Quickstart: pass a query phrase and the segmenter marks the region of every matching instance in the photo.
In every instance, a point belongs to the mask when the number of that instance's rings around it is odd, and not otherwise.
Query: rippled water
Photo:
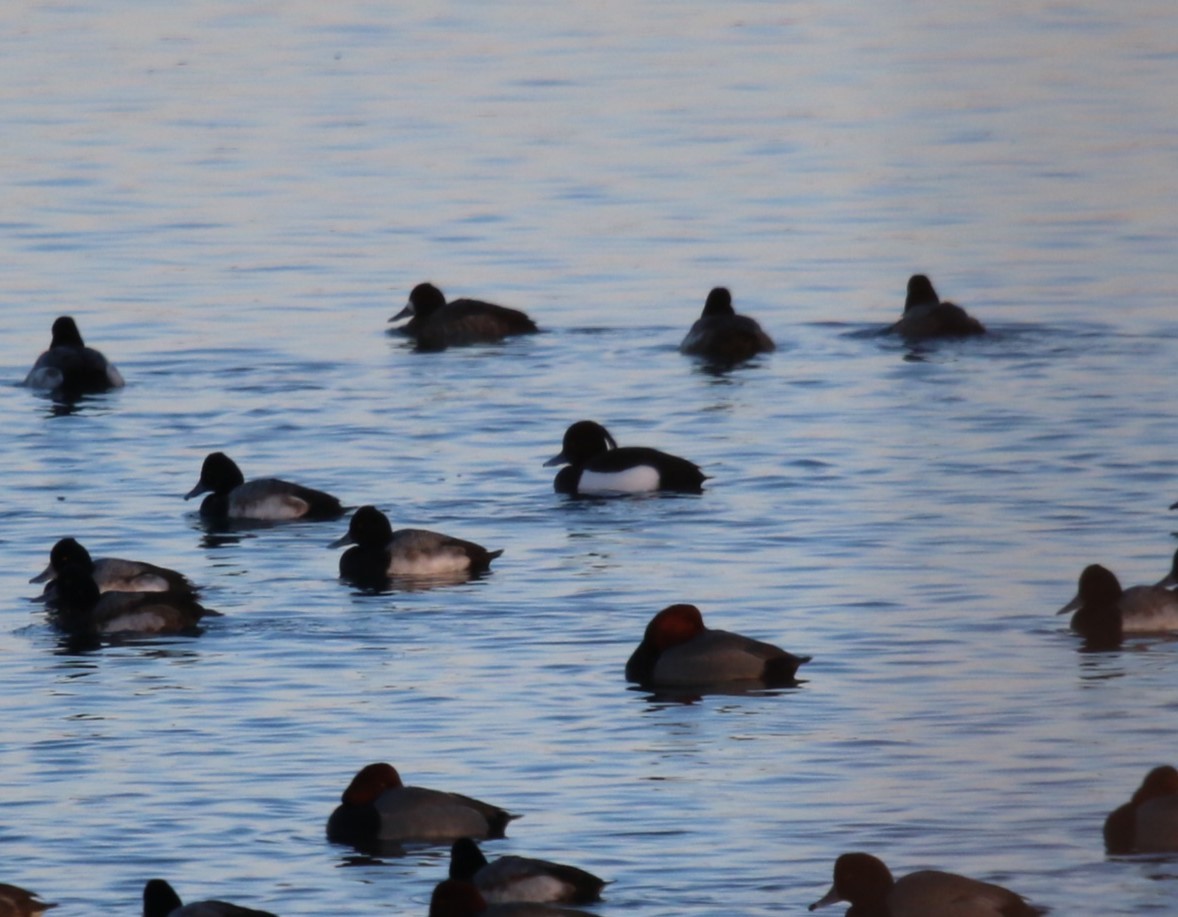
[[[613,880],[599,914],[797,914],[826,890],[838,852],[871,849],[900,873],[933,865],[1008,884],[1059,914],[1172,913],[1174,861],[1105,858],[1099,827],[1153,765],[1173,760],[1175,641],[1136,638],[1118,652],[1086,654],[1053,611],[1071,597],[1081,567],[1101,560],[1131,583],[1157,580],[1174,550],[1173,306],[1178,14],[1171,3],[1017,5],[727,4],[374,4],[33,5],[0,13],[5,257],[0,459],[2,792],[4,876],[62,903],[58,914],[136,913],[143,880],[166,875],[185,898],[223,896],[286,914],[423,914],[446,851],[368,862],[324,841],[323,823],[355,769],[387,759],[410,781],[474,794],[526,815],[488,849],[571,861]],[[249,476],[279,475],[389,510],[395,524],[433,527],[506,550],[489,577],[462,586],[364,596],[336,581],[338,523],[289,525],[211,539],[183,500],[207,451],[231,453]],[[64,652],[26,582],[65,533],[101,554],[137,557],[183,569],[223,614],[199,636]],[[699,603],[709,621],[815,656],[799,689],[669,703],[626,687],[621,670],[651,614],[674,600]],[[652,444],[696,459],[712,477],[703,496],[574,503],[553,494],[547,468],[567,423],[586,416],[605,422],[621,443]],[[421,280],[528,309],[547,333],[500,346],[418,355],[384,329],[412,286]],[[121,367],[129,386],[64,413],[18,384],[64,311]],[[724,283],[779,341],[779,352],[725,376],[706,374],[675,351],[710,286]],[[873,333],[898,315],[907,274],[920,270],[992,328],[988,338],[912,350]]]

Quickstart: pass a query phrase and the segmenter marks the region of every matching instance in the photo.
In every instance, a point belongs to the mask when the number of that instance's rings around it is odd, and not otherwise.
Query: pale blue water
[[[410,781],[476,795],[525,814],[488,854],[521,853],[570,861],[612,879],[600,915],[797,914],[826,891],[838,852],[869,849],[900,873],[931,865],[1005,883],[1059,914],[1171,914],[1178,863],[1105,858],[1099,827],[1153,765],[1174,760],[1176,641],[1135,638],[1117,653],[1083,654],[1056,611],[1087,562],[1105,562],[1128,584],[1158,579],[1175,549],[1174,272],[1178,12],[1171,3],[949,6],[929,4],[371,4],[36,5],[0,13],[2,265],[0,512],[2,879],[39,890],[66,914],[135,913],[144,880],[164,875],[185,898],[223,897],[286,914],[424,914],[447,851],[365,863],[323,839],[324,820],[360,765],[387,759]],[[213,449],[234,455],[248,476],[279,475],[389,510],[395,524],[431,527],[506,550],[488,578],[458,587],[367,596],[335,581],[341,523],[292,525],[210,540],[182,498]],[[66,533],[102,554],[143,558],[184,570],[224,614],[200,635],[63,654],[27,583]],[[699,603],[707,620],[814,656],[799,690],[664,704],[626,686],[621,670],[651,614],[676,600]],[[553,494],[545,461],[580,417],[603,421],[621,442],[653,445],[696,459],[712,477],[703,496],[573,504]],[[501,346],[418,356],[384,328],[416,282],[527,309],[547,333]],[[51,402],[17,386],[63,312],[122,369],[129,386],[56,417]],[[675,347],[717,283],[779,340],[780,351],[724,377],[700,372]],[[899,315],[906,276],[918,270],[988,324],[990,337],[914,350],[871,333]]]

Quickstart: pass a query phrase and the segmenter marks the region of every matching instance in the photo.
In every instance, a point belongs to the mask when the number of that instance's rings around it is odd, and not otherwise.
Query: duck
[[[797,684],[796,674],[799,667],[813,657],[794,655],[776,646],[733,633],[707,628],[697,606],[689,604],[674,604],[658,612],[648,624],[641,642],[630,657],[625,668],[625,679],[649,687],[688,687],[740,682],[758,682],[768,686],[792,686]]]
[[[513,902],[489,903],[473,882],[449,878],[438,884],[432,894],[428,913],[430,917],[578,917],[593,917],[585,911],[533,902]]]
[[[1172,559],[1170,570],[1154,585],[1161,588],[1170,589],[1178,585],[1178,551],[1176,551]]]
[[[730,292],[726,287],[715,287],[709,292],[700,318],[695,321],[680,345],[680,351],[685,354],[704,358],[715,364],[732,365],[743,362],[758,354],[775,351],[775,343],[753,318],[735,313]]]
[[[221,614],[199,604],[192,596],[177,593],[100,591],[92,576],[82,567],[67,565],[58,571],[56,605],[53,622],[63,630],[71,634],[104,635],[132,633],[145,634],[164,634],[192,632],[203,617]]]
[[[14,885],[4,883],[0,883],[0,917],[37,917],[58,904],[43,901],[38,894]]]
[[[38,357],[24,381],[24,385],[34,388],[53,391],[69,396],[100,393],[123,387],[126,383],[119,371],[100,351],[86,346],[74,318],[60,315],[52,324],[50,348]]]
[[[358,772],[342,795],[341,804],[333,811],[327,823],[328,840],[358,847],[370,846],[378,842],[451,843],[461,837],[484,838],[503,838],[509,821],[519,817],[499,807],[456,793],[404,785],[397,770],[389,763],[376,763],[365,766]]]
[[[203,493],[209,494],[201,503],[200,514],[207,519],[224,520],[284,521],[297,520],[332,520],[340,517],[345,511],[338,498],[324,492],[274,478],[257,479],[246,482],[237,464],[221,451],[208,454],[203,462],[198,483],[184,496],[185,501]]]
[[[1113,854],[1178,852],[1178,769],[1169,765],[1152,768],[1128,802],[1113,811],[1106,820],[1103,831],[1107,853]]]
[[[145,884],[143,895],[143,917],[278,917],[271,912],[253,909],[218,900],[209,900],[183,905],[181,899],[168,882],[162,879],[152,879]]]
[[[809,906],[810,911],[841,901],[849,903],[848,917],[980,917],[1035,917],[1046,912],[1028,903],[1022,896],[1001,886],[938,870],[920,870],[896,880],[881,859],[866,853],[854,852],[841,854],[834,864],[834,883],[826,895]]]
[[[1076,596],[1056,613],[1075,612],[1071,620],[1071,628],[1084,637],[1088,648],[1105,648],[1119,646],[1124,633],[1161,633],[1178,630],[1178,594],[1158,585],[1142,585],[1123,589],[1115,574],[1102,565],[1092,563],[1081,572]]]
[[[470,838],[460,838],[452,844],[449,874],[450,879],[471,881],[487,901],[493,903],[516,901],[583,904],[599,900],[605,881],[587,871],[571,866],[538,859],[509,855],[489,863],[475,841]]]
[[[340,557],[340,578],[364,585],[381,585],[392,576],[469,577],[488,571],[491,561],[503,554],[502,549],[490,551],[478,544],[428,530],[418,529],[393,530],[388,517],[374,506],[366,505],[357,509],[349,521],[348,533],[329,544],[330,548],[354,545]]]
[[[56,592],[54,581],[58,570],[71,564],[89,572],[101,592],[115,591],[126,592],[170,592],[194,596],[198,591],[184,575],[174,570],[145,562],[113,558],[93,559],[85,547],[70,536],[57,541],[51,549],[49,562],[43,572],[30,579],[29,583],[47,583],[42,599],[55,602]]]
[[[585,496],[608,496],[665,491],[699,494],[707,477],[694,462],[652,448],[628,446],[619,448],[611,434],[600,424],[586,419],[570,425],[564,434],[561,452],[546,461],[543,466],[569,465],[556,474],[553,487],[557,493]]]
[[[410,321],[399,330],[415,340],[418,351],[439,351],[451,346],[497,342],[509,336],[535,333],[539,330],[534,321],[521,311],[478,300],[462,298],[447,303],[442,291],[431,283],[422,283],[414,287],[404,308],[390,319],[390,323],[409,317]]]
[[[914,274],[908,280],[906,300],[902,317],[888,328],[888,333],[895,333],[912,340],[946,337],[960,337],[984,334],[986,330],[982,323],[968,314],[964,309],[954,303],[940,300],[929,278],[922,274]]]

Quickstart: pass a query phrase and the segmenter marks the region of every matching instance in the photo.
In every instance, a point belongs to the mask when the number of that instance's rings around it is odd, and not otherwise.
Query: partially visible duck
[[[388,321],[394,322],[410,316],[410,321],[399,330],[415,339],[418,350],[438,351],[451,346],[496,342],[508,336],[535,333],[538,329],[534,322],[523,312],[483,301],[463,298],[447,303],[440,289],[429,283],[421,283],[411,291],[407,305]]]
[[[222,452],[208,454],[203,463],[199,481],[193,489],[185,495],[185,500],[204,493],[210,493],[201,503],[200,514],[210,519],[273,521],[336,519],[345,512],[338,498],[329,494],[275,478],[256,479],[246,482],[237,464]]]
[[[503,856],[489,864],[476,842],[469,838],[461,838],[452,844],[449,878],[472,881],[487,902],[525,901],[541,903],[587,903],[599,900],[605,881],[586,871],[575,867],[543,860],[517,856]]]
[[[578,917],[593,917],[585,911],[532,902],[517,902],[489,903],[471,881],[449,878],[438,884],[432,893],[429,910],[429,917]]]
[[[100,351],[86,346],[74,319],[67,315],[56,319],[52,327],[52,337],[49,349],[39,356],[23,383],[31,387],[56,391],[68,396],[97,393],[124,386],[125,382],[118,370]]]
[[[0,883],[0,917],[36,917],[51,908],[57,907],[57,904],[43,901],[38,894],[10,884]]]
[[[30,583],[49,582],[42,597],[49,601],[55,601],[56,588],[53,582],[59,570],[70,564],[89,572],[101,592],[115,591],[128,592],[173,592],[182,594],[195,595],[197,591],[186,577],[177,571],[144,562],[113,558],[93,559],[85,547],[75,539],[67,537],[59,540],[51,549],[49,563],[42,573],[30,579]]]
[[[1154,585],[1163,588],[1170,589],[1178,585],[1178,551],[1176,551],[1172,560],[1170,569],[1168,573]]]
[[[386,515],[371,505],[361,507],[352,515],[347,534],[328,545],[333,548],[354,545],[340,557],[340,577],[362,585],[381,585],[392,576],[443,577],[459,575],[472,576],[488,570],[492,560],[502,554],[502,550],[489,551],[478,544],[431,531],[419,529],[402,529],[394,531]]]
[[[908,284],[903,316],[888,329],[889,333],[896,333],[910,339],[921,339],[941,337],[955,337],[977,335],[985,333],[984,325],[954,303],[940,300],[929,278],[922,274],[911,275]]]
[[[1104,826],[1104,837],[1107,851],[1112,854],[1178,852],[1178,771],[1172,765],[1158,766],[1149,772],[1129,802],[1119,807],[1108,816]]]
[[[700,318],[696,320],[679,346],[682,353],[705,358],[713,363],[730,365],[742,362],[758,354],[775,351],[775,344],[753,318],[735,313],[730,291],[723,287],[715,287],[708,295]]]
[[[146,883],[143,893],[143,917],[277,917],[273,913],[241,906],[217,900],[209,900],[183,905],[178,895],[167,881],[160,879],[152,879]]]
[[[688,604],[674,604],[660,611],[648,624],[643,639],[626,664],[625,673],[627,680],[651,687],[682,687],[715,685],[737,682],[758,682],[768,686],[791,686],[797,684],[796,675],[799,666],[810,661],[811,657],[794,655],[776,646],[733,633],[706,628],[698,607]]]
[[[895,880],[885,864],[874,856],[864,853],[845,853],[838,857],[834,866],[834,883],[827,895],[810,905],[811,910],[842,901],[852,905],[845,913],[850,917],[1034,917],[1046,912],[1030,904],[1018,894],[1003,887],[951,873],[934,870],[921,870]]]
[[[333,841],[364,848],[378,842],[404,842],[449,843],[461,837],[486,838],[502,838],[510,820],[518,817],[496,806],[459,794],[418,787],[404,786],[397,771],[388,763],[377,763],[361,768],[342,795],[341,803],[334,811],[327,822],[327,837]]]
[[[1077,595],[1056,614],[1075,612],[1071,620],[1071,627],[1085,638],[1086,644],[1093,649],[1119,646],[1124,633],[1160,633],[1178,630],[1178,594],[1158,585],[1133,586],[1126,590],[1122,588],[1115,574],[1099,564],[1091,564],[1080,575]]]
[[[545,467],[566,464],[553,480],[556,493],[603,496],[665,491],[700,493],[706,476],[694,462],[652,448],[628,446],[619,448],[613,438],[603,426],[593,421],[583,420],[571,425],[564,434],[561,452],[544,463]]]
[[[67,633],[85,635],[103,635],[129,633],[153,634],[192,632],[204,616],[219,616],[218,612],[203,607],[190,595],[163,592],[101,592],[91,576],[84,568],[68,565],[58,571],[56,605],[52,621]]]

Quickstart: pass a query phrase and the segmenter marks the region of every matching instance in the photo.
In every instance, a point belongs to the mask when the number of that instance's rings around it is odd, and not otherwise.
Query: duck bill
[[[809,905],[808,911],[812,911],[844,900],[835,887],[833,886],[824,897]]]
[[[43,572],[29,580],[29,583],[44,583],[54,578],[56,574],[52,563],[50,563]]]
[[[1060,615],[1076,611],[1081,607],[1082,603],[1081,597],[1078,593],[1071,601],[1057,611],[1056,614]]]
[[[415,313],[414,308],[412,303],[407,303],[398,313],[391,317],[388,321],[390,323],[398,321],[404,318],[412,317]]]
[[[333,549],[355,544],[355,542],[349,533],[346,534],[327,545],[327,549]]]
[[[198,482],[198,484],[183,497],[187,500],[204,493],[208,492],[212,489],[203,483]]]
[[[551,467],[569,463],[569,459],[565,457],[563,451],[544,462],[542,467]]]

